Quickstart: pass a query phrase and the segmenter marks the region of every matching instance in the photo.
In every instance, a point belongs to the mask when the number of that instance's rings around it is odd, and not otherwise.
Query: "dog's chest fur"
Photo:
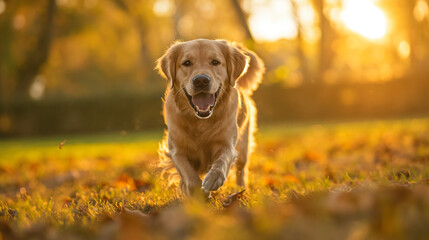
[[[227,100],[228,104],[220,103],[216,107],[212,117],[208,119],[198,119],[194,116],[189,116],[182,113],[177,114],[171,109],[166,113],[173,115],[167,116],[167,124],[169,127],[169,147],[171,152],[187,156],[188,160],[195,170],[201,173],[205,172],[209,169],[216,157],[217,152],[219,148],[229,148],[234,150],[237,142],[238,135],[237,116],[237,112],[227,108],[237,109],[238,99],[238,95],[234,94],[231,98]],[[225,112],[234,113],[226,116]],[[168,120],[171,116],[171,121]]]

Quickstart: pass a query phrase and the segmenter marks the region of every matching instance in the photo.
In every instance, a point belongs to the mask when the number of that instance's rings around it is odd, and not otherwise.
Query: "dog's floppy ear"
[[[165,78],[170,81],[171,88],[173,88],[176,76],[176,60],[177,62],[178,53],[180,45],[179,43],[175,43],[168,49],[162,57],[157,60],[157,63],[156,68],[161,76]]]
[[[243,75],[246,71],[249,64],[249,57],[242,52],[241,50],[234,46],[223,40],[219,40],[219,41],[223,46],[223,51],[227,64],[227,71],[229,79],[231,85],[234,86],[238,78]]]

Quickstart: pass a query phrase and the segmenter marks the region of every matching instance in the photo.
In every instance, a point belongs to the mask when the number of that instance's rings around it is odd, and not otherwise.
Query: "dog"
[[[170,81],[165,93],[163,112],[164,119],[168,129],[160,146],[160,155],[166,171],[175,169],[180,177],[179,187],[184,195],[191,195],[201,188],[206,193],[219,189],[224,183],[233,164],[236,166],[236,182],[238,186],[245,187],[247,175],[247,163],[254,145],[254,133],[256,129],[256,108],[251,96],[261,81],[265,69],[262,60],[253,52],[238,44],[222,40],[197,39],[190,41],[173,43],[162,57],[158,59],[156,68],[161,76]],[[201,180],[203,173],[205,177]]]

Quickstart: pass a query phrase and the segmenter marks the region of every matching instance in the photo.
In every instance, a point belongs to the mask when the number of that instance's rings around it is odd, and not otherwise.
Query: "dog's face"
[[[226,41],[199,39],[187,42],[174,44],[158,62],[158,68],[165,77],[170,80],[171,87],[176,94],[181,94],[182,97],[187,99],[189,106],[198,118],[203,119],[209,118],[212,114],[216,105],[218,99],[226,89],[234,86],[236,80],[246,69],[248,62],[248,57],[242,53],[239,49],[229,45]]]

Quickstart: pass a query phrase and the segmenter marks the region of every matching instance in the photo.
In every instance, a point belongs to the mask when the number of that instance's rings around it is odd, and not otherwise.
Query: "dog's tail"
[[[235,48],[236,47],[241,50],[244,54],[248,56],[250,60],[246,72],[242,74],[240,78],[237,81],[237,85],[241,91],[249,95],[250,95],[257,89],[259,85],[262,80],[262,75],[264,74],[265,70],[264,64],[262,60],[258,57],[256,53],[252,51],[247,49],[241,45],[235,44]]]

